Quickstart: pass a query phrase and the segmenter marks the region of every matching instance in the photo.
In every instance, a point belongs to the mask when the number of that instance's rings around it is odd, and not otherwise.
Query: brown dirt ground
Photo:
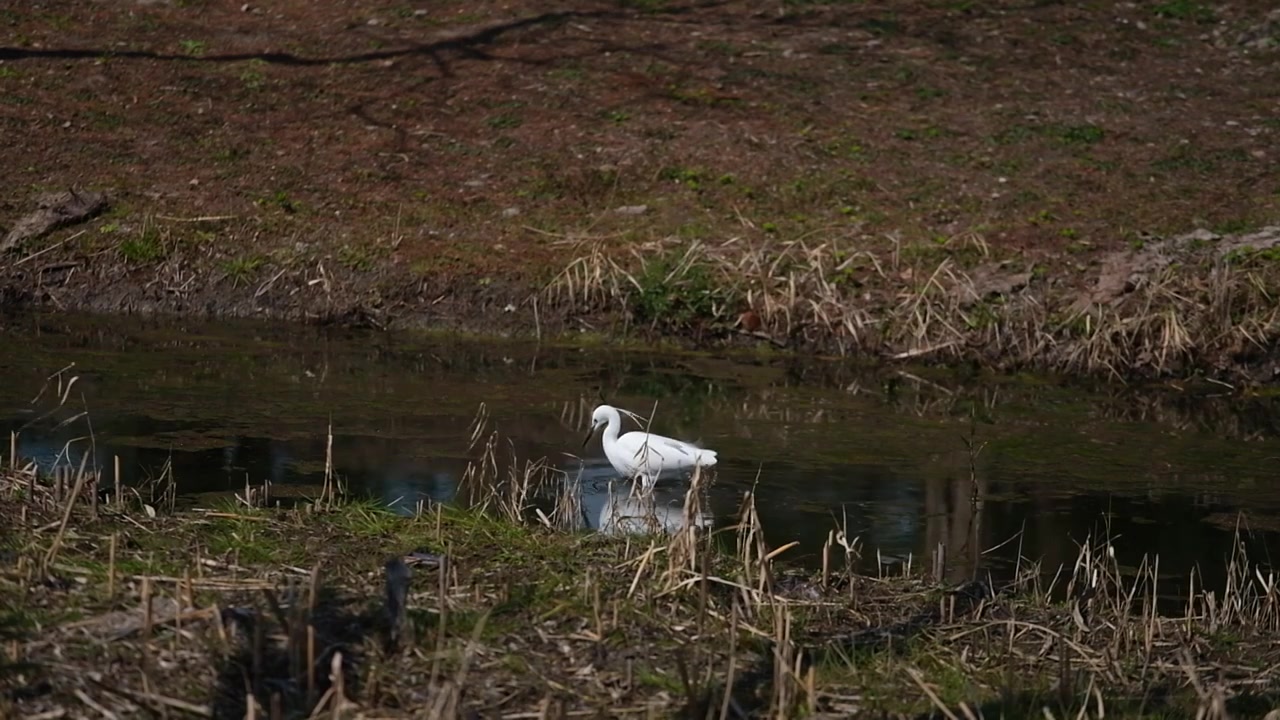
[[[1156,236],[1204,227],[1221,233],[1243,232],[1280,219],[1280,17],[1268,1],[1205,5],[1195,0],[1131,3],[785,0],[764,3],[637,0],[508,3],[464,2],[153,0],[114,3],[56,0],[0,10],[0,134],[6,137],[0,223],[11,228],[41,193],[76,187],[106,191],[112,207],[91,221],[26,243],[0,261],[0,302],[72,309],[280,316],[388,326],[441,324],[503,330],[527,328],[533,316],[527,300],[581,251],[574,240],[601,239],[620,256],[661,238],[765,245],[836,237],[880,252],[958,237],[980,237],[995,257],[1035,262],[1056,286],[1087,292],[1105,258]],[[542,308],[545,329],[561,327],[575,308]]]

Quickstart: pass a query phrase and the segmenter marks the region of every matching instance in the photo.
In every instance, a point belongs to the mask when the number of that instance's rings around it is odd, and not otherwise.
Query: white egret
[[[702,448],[679,440],[646,432],[634,431],[619,436],[621,421],[619,409],[608,405],[599,405],[593,412],[591,426],[584,441],[584,447],[601,424],[606,426],[602,438],[603,449],[608,460],[617,471],[626,478],[642,477],[645,485],[651,485],[662,473],[692,470],[696,465],[707,469],[717,463],[716,451]],[[635,418],[634,413],[623,411]]]

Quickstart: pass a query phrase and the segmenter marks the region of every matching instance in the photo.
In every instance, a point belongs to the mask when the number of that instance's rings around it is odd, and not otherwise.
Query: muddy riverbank
[[[609,338],[703,350],[742,349],[849,357],[872,362],[971,364],[1001,371],[1038,371],[1102,377],[1122,381],[1197,376],[1242,389],[1272,385],[1280,375],[1275,334],[1280,328],[1273,301],[1280,288],[1280,229],[1228,237],[1201,231],[1102,257],[1095,282],[1083,290],[1064,289],[1044,263],[1018,272],[1009,260],[964,266],[940,249],[929,262],[904,263],[888,245],[883,255],[826,244],[813,248],[789,245],[745,253],[731,243],[718,247],[674,241],[627,265],[594,251],[572,261],[546,285],[518,281],[478,283],[469,274],[420,278],[390,268],[373,274],[327,269],[322,259],[313,267],[279,271],[259,284],[228,282],[228,275],[181,254],[145,271],[131,270],[115,260],[86,258],[73,251],[49,255],[62,280],[50,283],[45,266],[9,266],[0,271],[0,297],[8,313],[73,311],[200,318],[256,318],[385,330],[449,331],[513,338],[566,341]],[[784,274],[769,274],[780,265],[790,266]],[[855,281],[850,262],[864,274]]]
[[[8,36],[0,48],[0,124],[16,141],[5,156],[11,192],[0,198],[0,299],[5,307],[282,319],[386,328],[437,328],[538,336],[588,333],[707,347],[743,345],[812,353],[1054,370],[1114,377],[1204,374],[1235,385],[1269,383],[1275,377],[1278,188],[1274,86],[1280,18],[1265,2],[1215,6],[1186,1],[1102,9],[1008,3],[785,3],[769,11],[737,3],[579,2],[570,7],[447,2],[420,9],[368,0],[319,11],[304,1],[243,5],[147,3],[123,7],[61,0],[3,17]],[[104,196],[81,207],[87,218],[43,232],[26,219],[47,196],[72,189]]]

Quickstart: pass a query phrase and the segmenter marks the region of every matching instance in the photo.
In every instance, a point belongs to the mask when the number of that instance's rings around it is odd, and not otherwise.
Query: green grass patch
[[[1166,19],[1189,21],[1200,23],[1211,23],[1216,21],[1216,16],[1210,7],[1196,0],[1167,0],[1154,6],[1152,13],[1158,17]]]
[[[649,260],[636,275],[637,288],[631,300],[631,307],[637,321],[643,323],[658,323],[668,326],[684,326],[700,319],[704,320],[716,318],[719,311],[733,301],[736,292],[722,280],[714,277],[709,266],[686,257],[674,251]]]
[[[126,238],[119,244],[119,252],[122,257],[129,262],[143,264],[157,261],[165,258],[168,253],[159,231],[153,226],[146,226],[140,234]]]

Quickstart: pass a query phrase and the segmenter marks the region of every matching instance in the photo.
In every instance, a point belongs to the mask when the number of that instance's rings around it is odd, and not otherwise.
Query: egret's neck
[[[620,415],[617,410],[611,408],[608,413],[606,428],[603,433],[602,438],[615,443],[619,434],[621,422]]]

